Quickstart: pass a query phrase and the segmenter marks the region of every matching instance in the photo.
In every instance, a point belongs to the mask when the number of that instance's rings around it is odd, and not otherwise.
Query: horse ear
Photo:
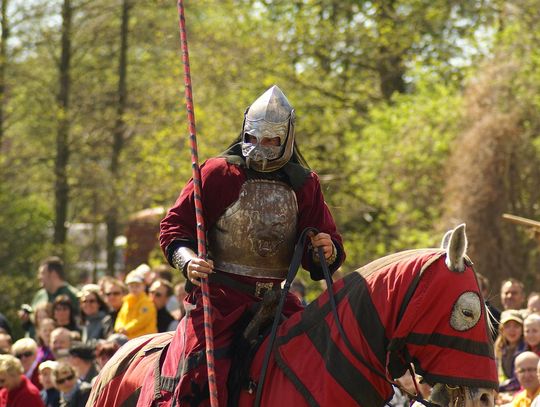
[[[448,247],[453,230],[450,230],[446,232],[441,242],[441,249],[445,249],[445,251]]]
[[[461,224],[452,231],[450,231],[450,235],[447,240],[448,240],[446,248],[447,255],[446,258],[446,264],[448,268],[452,271],[457,272],[463,272],[465,269],[465,265],[464,258],[467,248],[467,238],[465,232],[465,224]],[[444,240],[443,238],[443,244],[446,239],[446,235]]]

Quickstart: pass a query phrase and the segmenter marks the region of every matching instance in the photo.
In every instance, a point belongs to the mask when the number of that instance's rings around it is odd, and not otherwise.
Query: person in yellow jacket
[[[154,303],[146,293],[145,288],[144,280],[142,276],[134,270],[128,274],[125,281],[128,287],[129,293],[124,297],[123,302],[116,319],[114,327],[115,332],[124,334],[130,339],[141,336],[146,334],[157,333],[157,312]]]

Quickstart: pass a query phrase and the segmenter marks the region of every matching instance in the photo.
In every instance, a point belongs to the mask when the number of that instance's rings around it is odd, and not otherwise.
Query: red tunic
[[[149,372],[139,397],[138,406],[169,406],[173,398],[179,399],[180,405],[209,405],[203,321],[202,295],[198,287],[186,299],[186,309],[193,308],[181,322],[166,354],[160,373],[162,386],[159,393],[156,389],[155,372]],[[219,404],[224,407],[227,403],[227,389],[226,385],[230,364],[231,341],[236,333],[235,325],[246,311],[254,304],[261,301],[256,297],[220,284],[210,284],[210,296],[213,309],[213,322],[216,374],[218,384]],[[228,162],[223,158],[209,159],[201,168],[203,206],[207,231],[211,228],[228,207],[238,200],[241,187],[248,177],[244,168]],[[298,234],[307,227],[312,227],[330,235],[338,251],[338,258],[331,266],[331,272],[335,271],[342,263],[345,257],[342,241],[322,194],[318,177],[315,173],[305,171],[305,180],[294,188],[298,205],[298,219],[297,228]],[[195,243],[196,239],[196,223],[192,181],[190,181],[161,223],[160,243],[166,255],[170,255],[167,249],[178,241]],[[301,265],[310,272],[313,279],[323,279],[321,267],[313,262],[311,254],[305,251]],[[289,293],[283,312],[287,317],[303,309],[297,297]],[[237,276],[243,282],[254,282],[252,278]]]
[[[0,388],[0,407],[45,407],[40,395],[39,390],[23,375],[21,375],[21,382],[18,387],[9,391],[4,388]]]

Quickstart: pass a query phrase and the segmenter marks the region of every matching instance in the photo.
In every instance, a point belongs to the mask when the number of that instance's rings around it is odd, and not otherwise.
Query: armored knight
[[[202,200],[208,235],[208,260],[199,258],[196,253],[196,224],[192,180],[188,183],[161,223],[160,244],[170,264],[182,271],[187,280],[187,288],[192,290],[186,299],[187,316],[180,324],[170,346],[176,351],[168,352],[161,375],[179,378],[179,393],[173,397],[203,395],[207,379],[204,358],[203,312],[200,279],[209,278],[210,295],[213,308],[214,343],[216,354],[229,348],[233,336],[235,324],[250,307],[260,301],[266,291],[280,289],[281,282],[285,279],[298,235],[307,227],[315,227],[320,233],[311,236],[310,248],[305,251],[302,261],[303,268],[309,271],[312,279],[319,280],[324,277],[316,249],[322,248],[331,272],[336,271],[345,258],[342,241],[322,194],[318,177],[307,165],[298,151],[295,142],[295,111],[281,90],[273,85],[246,110],[241,135],[221,156],[207,160],[201,167],[202,189]],[[218,382],[220,405],[227,405],[226,381],[230,362],[228,357],[216,357],[216,375]],[[283,313],[288,316],[303,308],[294,294],[288,294]],[[163,397],[168,397],[167,389],[161,389]]]

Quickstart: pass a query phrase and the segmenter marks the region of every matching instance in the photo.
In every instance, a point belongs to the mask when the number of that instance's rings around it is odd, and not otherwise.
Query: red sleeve
[[[320,232],[326,233],[330,235],[338,252],[337,260],[329,267],[331,272],[336,271],[341,265],[345,259],[345,252],[343,246],[342,238],[338,231],[335,223],[328,207],[324,199],[321,189],[319,179],[316,173],[311,172],[310,176],[306,181],[300,190],[296,191],[299,212],[298,231],[299,235],[306,227],[314,227]],[[305,251],[302,263],[303,268],[310,271],[311,275],[314,280],[323,279],[322,268],[312,260],[311,252]]]
[[[206,231],[211,228],[222,213],[233,203],[238,199],[240,189],[245,180],[245,172],[237,166],[229,163],[223,158],[211,158],[201,166],[202,190],[202,202]],[[193,187],[193,180],[190,180],[181,192],[173,207],[169,209],[167,214],[160,224],[160,246],[167,257],[167,247],[175,240],[185,240],[196,242],[196,223]]]

